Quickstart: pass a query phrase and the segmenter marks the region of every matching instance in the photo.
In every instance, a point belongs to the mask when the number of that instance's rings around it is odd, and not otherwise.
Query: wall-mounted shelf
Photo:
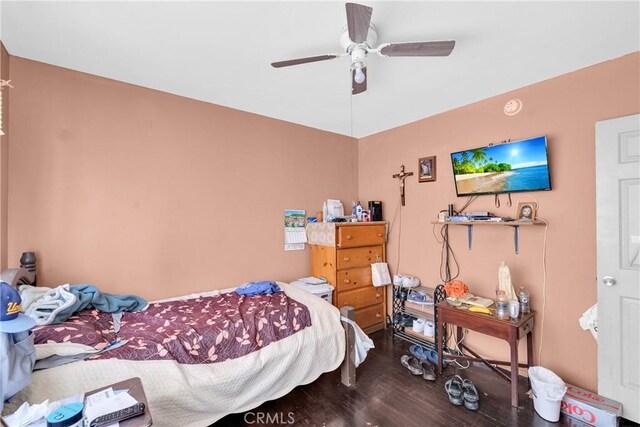
[[[437,224],[447,226],[451,225],[466,226],[468,235],[468,246],[470,251],[472,249],[473,233],[473,227],[477,225],[482,226],[512,227],[514,231],[514,239],[515,253],[519,254],[519,238],[520,226],[542,226],[546,223],[535,221],[506,221],[502,222],[486,221],[473,221],[455,222],[451,221],[449,222],[433,221],[432,224]]]

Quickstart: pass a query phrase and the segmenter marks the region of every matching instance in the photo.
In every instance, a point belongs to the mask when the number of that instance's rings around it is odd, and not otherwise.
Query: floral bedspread
[[[288,297],[284,292],[247,297],[232,292],[215,296],[150,304],[148,310],[137,312],[125,312],[122,317],[120,330],[116,335],[111,314],[90,310],[79,312],[61,324],[37,327],[34,331],[36,344],[69,342],[87,345],[101,349],[114,340],[129,340],[127,344],[90,357],[86,360],[108,359],[113,358],[131,360],[173,360],[183,364],[202,364],[218,362],[243,356],[296,333],[311,325],[310,313],[306,306]]]

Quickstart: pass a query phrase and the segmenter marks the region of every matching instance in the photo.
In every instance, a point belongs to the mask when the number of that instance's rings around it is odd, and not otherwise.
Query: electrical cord
[[[541,359],[543,344],[544,324],[546,308],[547,296],[547,270],[546,263],[547,241],[547,237],[549,225],[548,221],[544,218],[539,217],[536,219],[542,220],[545,224],[545,229],[543,245],[542,263],[543,267],[543,285],[542,289],[543,293],[543,303],[541,319],[540,328],[540,335],[539,340],[540,342],[538,352],[538,363],[542,366],[542,357]]]
[[[440,230],[440,239],[436,234],[435,228],[437,224],[434,224],[432,231],[437,243],[441,244],[440,265],[439,269],[440,277],[443,282],[447,282],[456,279],[459,275],[460,271],[459,264],[455,255],[455,253],[448,240],[448,233],[447,224],[443,224]],[[470,196],[462,207],[458,213],[464,212],[479,196]],[[452,258],[455,266],[455,274],[452,274],[449,259]]]
[[[467,201],[460,210],[459,212],[461,213],[465,211],[479,196],[472,196],[468,197]]]
[[[480,196],[469,196],[466,203],[463,206],[459,211],[454,211],[454,213],[459,214],[463,213],[465,209],[479,197]],[[449,211],[445,210],[441,210],[440,213],[446,213]]]
[[[543,275],[543,286],[542,284],[543,302],[540,324],[540,330],[538,354],[538,363],[542,366],[542,354],[544,330],[544,324],[547,299],[547,268],[546,264],[547,250],[547,241],[549,222],[545,218],[536,216],[536,219],[545,223],[545,229],[543,241],[542,261]],[[528,197],[532,198],[536,203],[538,208],[540,207],[540,203],[535,196],[529,195]]]
[[[464,353],[460,350],[459,346],[464,340],[466,336],[467,330],[463,329],[462,335],[458,341],[454,341],[454,349],[443,350],[443,361],[449,363],[453,363],[460,369],[466,369],[470,367],[472,362],[467,361],[465,366],[456,359],[448,359],[445,357],[446,355],[455,356],[464,356]],[[454,327],[449,325],[447,328],[447,337],[445,343],[449,341],[453,334],[450,330]]]
[[[440,277],[443,282],[447,282],[456,279],[459,275],[460,271],[459,264],[455,255],[455,253],[448,240],[448,236],[447,225],[443,225],[440,231],[442,246],[440,260]],[[452,274],[449,259],[450,256],[452,258],[455,266],[455,274]]]
[[[397,255],[397,259],[395,273],[399,273],[400,258],[401,228],[401,217],[402,209],[401,200],[401,196],[400,196],[397,203],[394,215],[389,227],[389,235],[392,232],[396,223],[396,218],[398,218],[398,234]]]

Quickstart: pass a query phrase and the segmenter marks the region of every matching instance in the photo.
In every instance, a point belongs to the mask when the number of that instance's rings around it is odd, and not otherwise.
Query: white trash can
[[[553,372],[543,367],[537,366],[529,368],[528,373],[531,383],[534,399],[534,409],[544,419],[551,422],[558,422],[560,415],[561,401],[567,389],[566,385],[560,377]]]

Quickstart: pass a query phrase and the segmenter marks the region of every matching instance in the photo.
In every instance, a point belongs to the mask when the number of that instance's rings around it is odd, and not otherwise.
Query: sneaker
[[[413,290],[410,290],[408,294],[407,301],[422,305],[429,305],[433,304],[433,299],[428,295],[426,293]]]
[[[413,325],[413,321],[417,318],[406,314],[399,313],[395,315],[394,319],[395,323],[401,326],[406,327],[412,327]]]

